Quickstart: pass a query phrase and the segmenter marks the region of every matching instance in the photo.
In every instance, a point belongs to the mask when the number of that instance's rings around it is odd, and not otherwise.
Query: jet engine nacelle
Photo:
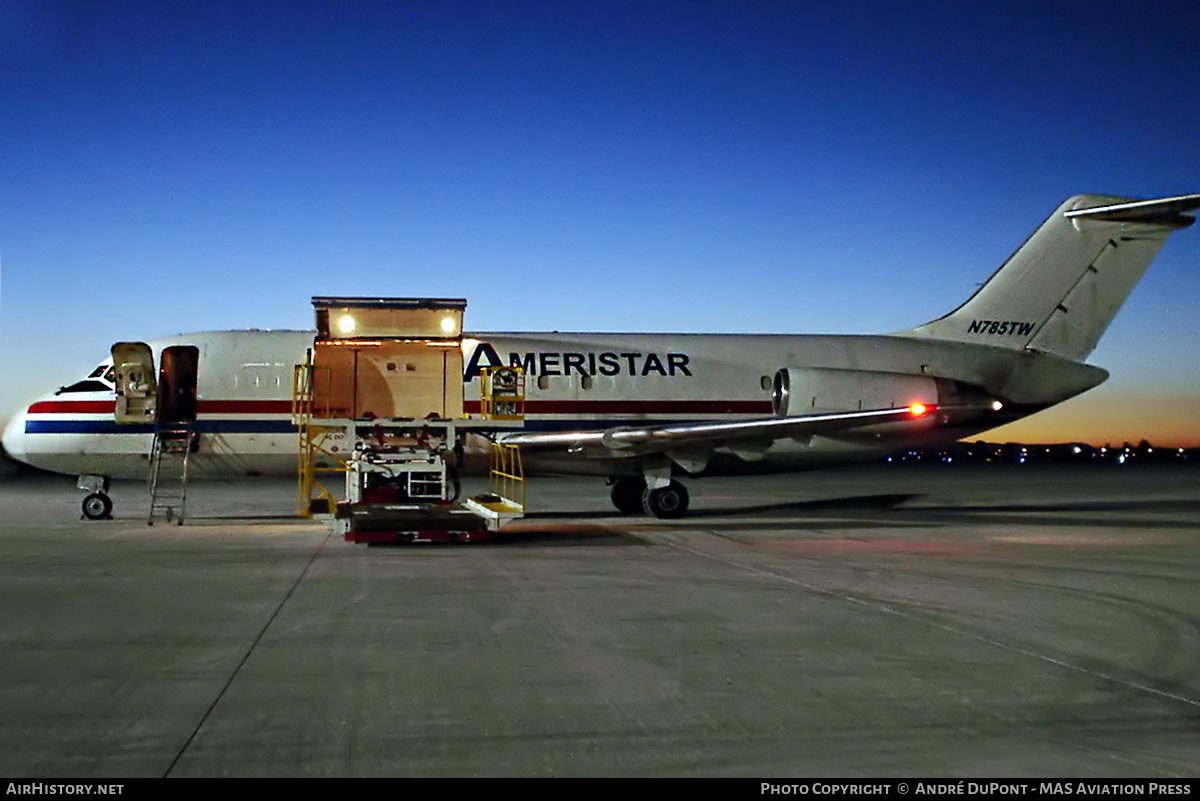
[[[772,409],[777,416],[792,416],[823,413],[910,407],[914,404],[934,405],[940,402],[937,381],[931,377],[890,372],[816,368],[785,368],[777,371],[773,379],[772,394]]]

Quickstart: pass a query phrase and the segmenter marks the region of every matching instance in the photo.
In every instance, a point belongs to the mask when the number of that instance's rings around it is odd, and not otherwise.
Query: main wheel
[[[686,487],[673,479],[668,486],[656,489],[648,489],[644,492],[642,502],[646,512],[658,518],[665,519],[674,519],[682,517],[687,512],[689,497]]]
[[[615,508],[623,514],[639,514],[643,512],[643,498],[646,488],[645,479],[641,476],[623,476],[614,482],[611,492],[611,500]]]
[[[113,504],[109,496],[104,493],[96,492],[86,496],[83,500],[81,506],[83,516],[90,520],[95,520],[106,519],[110,517]]]

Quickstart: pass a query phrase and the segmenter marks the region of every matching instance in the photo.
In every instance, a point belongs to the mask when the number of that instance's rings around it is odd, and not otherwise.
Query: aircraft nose
[[[0,441],[9,457],[27,463],[24,441],[25,427],[25,420],[26,416],[23,411],[14,415],[5,427]]]

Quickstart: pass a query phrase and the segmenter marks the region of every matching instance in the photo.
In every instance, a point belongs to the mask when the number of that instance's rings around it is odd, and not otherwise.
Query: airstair
[[[168,523],[173,522],[182,526],[186,513],[188,466],[189,456],[195,445],[195,435],[193,421],[169,422],[157,424],[152,449],[149,482],[150,505],[147,523],[152,526],[160,513]]]
[[[193,345],[174,345],[162,349],[157,372],[153,352],[145,342],[119,342],[112,346],[116,391],[114,422],[119,425],[153,430],[147,481],[149,500],[148,524],[153,525],[158,516],[182,526],[186,515],[189,456],[198,449],[199,435],[196,427],[200,348]],[[84,515],[93,519],[105,518],[111,509],[111,501],[104,492],[106,485],[102,484],[84,501]],[[94,489],[94,482],[84,486],[85,477],[81,477],[81,488]]]

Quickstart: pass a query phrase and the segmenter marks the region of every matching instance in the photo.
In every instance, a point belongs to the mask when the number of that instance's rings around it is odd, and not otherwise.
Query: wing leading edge
[[[502,443],[528,449],[549,449],[562,448],[574,453],[595,450],[607,451],[610,456],[643,456],[656,453],[670,454],[683,446],[693,453],[697,449],[709,451],[724,447],[738,452],[751,445],[751,450],[766,450],[763,446],[782,439],[806,440],[814,436],[888,424],[912,426],[918,430],[935,427],[963,414],[985,413],[994,409],[989,406],[961,405],[928,406],[917,404],[911,407],[728,421],[614,427],[603,431],[579,431],[511,434],[500,438]]]

